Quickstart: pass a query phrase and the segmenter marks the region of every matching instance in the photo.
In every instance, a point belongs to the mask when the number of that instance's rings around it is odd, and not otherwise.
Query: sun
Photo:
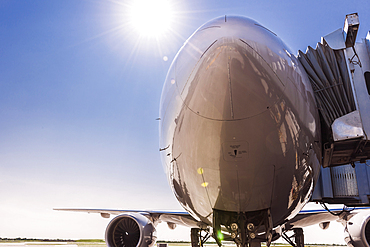
[[[130,19],[130,26],[138,35],[148,37],[158,37],[170,31],[173,20],[173,11],[171,3],[169,0],[134,0],[131,5],[128,6],[128,11]]]

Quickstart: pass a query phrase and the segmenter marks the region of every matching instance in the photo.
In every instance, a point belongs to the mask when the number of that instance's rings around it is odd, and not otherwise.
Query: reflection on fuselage
[[[161,104],[160,147],[170,147],[162,151],[162,160],[175,195],[185,209],[195,218],[211,225],[213,209],[234,212],[248,212],[266,209],[270,209],[274,226],[298,213],[308,199],[319,174],[319,162],[320,152],[318,114],[316,109],[311,86],[299,63],[276,35],[250,19],[238,17],[222,17],[206,23],[189,38],[177,55],[168,74],[162,94]]]

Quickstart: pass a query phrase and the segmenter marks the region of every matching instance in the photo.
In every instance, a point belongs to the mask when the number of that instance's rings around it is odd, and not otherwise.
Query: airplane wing
[[[142,215],[146,217],[152,221],[158,223],[163,222],[172,223],[188,227],[199,227],[199,222],[192,217],[188,212],[163,211],[143,210],[132,210],[110,209],[73,209],[57,208],[53,210],[62,211],[79,212],[92,213],[96,213],[100,214],[104,218],[108,218],[112,215],[118,215],[126,213],[137,213]],[[296,228],[309,226],[326,222],[338,220],[345,215],[356,214],[356,212],[348,211],[343,211],[343,209],[333,209],[329,212],[323,208],[318,210],[303,210],[295,217],[287,222],[286,229]],[[370,209],[369,207],[361,209]]]
[[[327,210],[323,209],[318,209],[320,210],[303,210],[295,217],[289,221],[288,222],[289,228],[300,228],[309,226],[322,223],[327,222],[338,220],[341,214],[347,214],[350,212],[348,211],[343,211],[343,209],[334,209],[329,212]]]
[[[74,209],[56,208],[53,210],[62,211],[78,212],[93,213],[98,213],[104,218],[108,218],[112,215],[118,215],[126,213],[137,213],[142,215],[146,217],[154,223],[154,222],[158,223],[163,222],[171,223],[188,227],[198,227],[199,222],[192,217],[189,213],[185,212],[162,211],[144,210],[127,210],[105,209]]]
[[[295,217],[287,222],[286,226],[289,226],[285,229],[300,228],[305,227],[317,224],[343,219],[347,219],[347,220],[362,211],[370,209],[370,207],[361,207],[363,208],[343,209],[331,209],[330,212],[325,209],[311,210],[303,210]]]
[[[56,208],[53,210],[62,211],[79,212],[92,213],[96,213],[100,214],[104,218],[108,218],[112,215],[118,215],[126,213],[138,213],[148,218],[153,222],[163,222],[172,223],[188,227],[199,227],[199,222],[192,217],[188,212],[163,211],[143,210],[132,210],[110,209],[74,209]],[[306,227],[309,226],[326,222],[335,221],[346,216],[352,215],[358,213],[358,210],[370,209],[370,207],[360,208],[355,210],[357,211],[338,209],[331,209],[329,213],[326,209],[310,210],[302,210],[297,216],[290,220],[285,224],[287,229]]]

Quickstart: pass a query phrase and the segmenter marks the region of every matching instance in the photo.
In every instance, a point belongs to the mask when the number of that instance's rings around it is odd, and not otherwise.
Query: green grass
[[[83,247],[101,247],[105,246],[105,241],[101,239],[83,239],[75,240],[53,239],[38,239],[16,238],[11,239],[9,238],[0,238],[0,243],[26,243],[26,245],[58,245],[57,241],[58,242],[62,242],[61,247],[66,243],[69,244],[74,244]],[[166,241],[160,240],[156,243],[167,243],[169,247],[191,246],[191,243],[186,241]],[[322,246],[329,247],[340,246],[344,246],[346,245],[326,244],[306,244],[305,247],[315,247]],[[271,247],[275,246],[280,247],[292,247],[288,244],[276,243],[271,243]],[[224,242],[223,247],[236,247],[235,243],[229,242]],[[214,242],[205,243],[205,247],[217,247],[217,244]],[[262,247],[266,245],[262,243]]]
[[[80,239],[73,242],[81,243],[79,242],[85,243],[89,243],[93,242],[100,243],[105,243],[105,241],[101,239]]]

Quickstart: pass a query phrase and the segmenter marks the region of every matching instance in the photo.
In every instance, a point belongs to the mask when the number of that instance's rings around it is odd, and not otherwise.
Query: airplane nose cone
[[[251,45],[246,42],[236,38],[228,37],[224,37],[216,41],[205,51],[201,57],[184,87],[183,90],[180,89],[182,97],[186,105],[195,113],[206,118],[216,120],[235,120],[249,118],[258,115],[267,110],[273,104],[276,99],[274,92],[278,91],[277,87],[284,87],[283,83],[279,81],[266,61]]]

